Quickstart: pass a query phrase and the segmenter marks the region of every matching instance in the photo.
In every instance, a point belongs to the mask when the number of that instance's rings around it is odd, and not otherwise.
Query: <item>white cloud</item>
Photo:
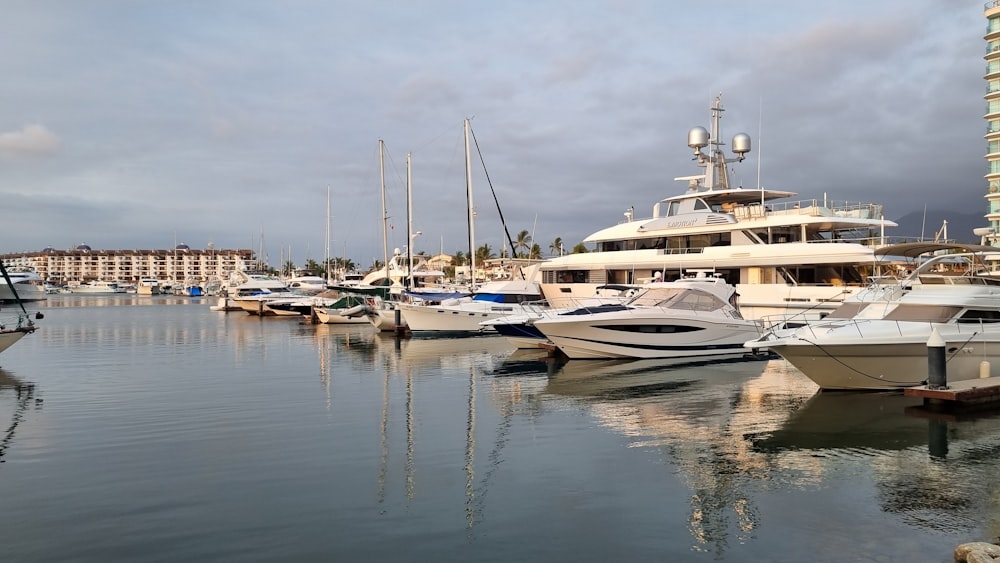
[[[37,124],[25,125],[21,130],[10,132],[0,133],[0,155],[7,156],[34,155],[53,153],[61,147],[61,140],[44,125]]]

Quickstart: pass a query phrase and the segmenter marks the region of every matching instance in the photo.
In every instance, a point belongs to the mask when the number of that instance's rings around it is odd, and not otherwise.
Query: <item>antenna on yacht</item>
[[[694,150],[694,155],[700,167],[705,168],[704,181],[704,190],[729,189],[729,182],[728,173],[724,151],[720,147],[725,144],[721,141],[721,115],[724,110],[721,104],[721,92],[716,98],[711,110],[712,114],[712,129],[711,133],[703,127],[695,127],[690,130],[688,136],[688,146]],[[738,162],[742,162],[747,154],[751,149],[751,141],[749,136],[744,133],[738,133],[733,137],[732,146]],[[708,154],[704,154],[701,150],[709,147]]]
[[[762,145],[762,96],[759,102],[759,112],[758,135],[758,153],[760,153],[760,148]],[[757,189],[762,190],[761,179],[761,163],[762,159],[760,155],[757,156]]]

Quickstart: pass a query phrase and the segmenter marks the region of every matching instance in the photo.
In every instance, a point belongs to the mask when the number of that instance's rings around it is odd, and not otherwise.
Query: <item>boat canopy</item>
[[[698,198],[703,200],[710,206],[727,203],[740,204],[751,204],[760,202],[794,197],[799,195],[795,192],[764,189],[750,189],[737,188],[733,189],[716,189],[696,191],[666,198],[662,201],[667,202]]]
[[[986,245],[957,243],[944,243],[928,241],[929,242],[914,242],[886,245],[873,250],[876,256],[886,257],[915,258],[924,254],[942,251],[949,251],[961,253],[992,252],[1000,252],[1000,248]]]

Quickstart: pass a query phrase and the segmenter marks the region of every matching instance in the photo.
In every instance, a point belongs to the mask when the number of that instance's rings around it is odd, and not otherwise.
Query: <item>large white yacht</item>
[[[41,279],[37,272],[30,270],[9,269],[6,277],[0,275],[0,303],[15,302],[19,300],[23,302],[45,300],[47,295]],[[11,290],[12,284],[17,296]]]
[[[712,132],[698,126],[690,131],[687,142],[704,174],[675,178],[689,185],[685,193],[656,202],[650,218],[638,219],[632,209],[627,211],[623,222],[591,234],[582,242],[597,245],[596,251],[555,257],[543,264],[541,289],[546,300],[554,307],[571,305],[574,300],[593,296],[596,287],[606,284],[640,283],[654,279],[656,273],[662,273],[665,281],[682,278],[691,271],[708,270],[737,286],[742,316],[751,320],[777,314],[801,314],[807,318],[818,318],[837,307],[844,299],[863,288],[874,264],[873,248],[884,241],[884,228],[897,225],[883,218],[882,205],[866,203],[836,204],[825,200],[792,201],[794,192],[730,187],[726,160],[720,139],[721,100],[717,97],[712,108]],[[750,137],[741,133],[733,137],[732,150],[740,162],[750,150]]]

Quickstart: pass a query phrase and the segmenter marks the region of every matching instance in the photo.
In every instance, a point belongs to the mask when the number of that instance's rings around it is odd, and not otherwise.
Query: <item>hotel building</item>
[[[227,280],[233,271],[247,270],[255,267],[255,252],[245,249],[215,249],[210,246],[204,250],[195,250],[182,243],[172,250],[94,250],[84,243],[71,250],[57,250],[50,247],[37,252],[0,255],[0,259],[7,268],[24,268],[37,271],[43,280],[56,285],[64,285],[96,280],[135,283],[142,278],[151,278],[181,282],[188,280],[208,281],[212,279]]]

